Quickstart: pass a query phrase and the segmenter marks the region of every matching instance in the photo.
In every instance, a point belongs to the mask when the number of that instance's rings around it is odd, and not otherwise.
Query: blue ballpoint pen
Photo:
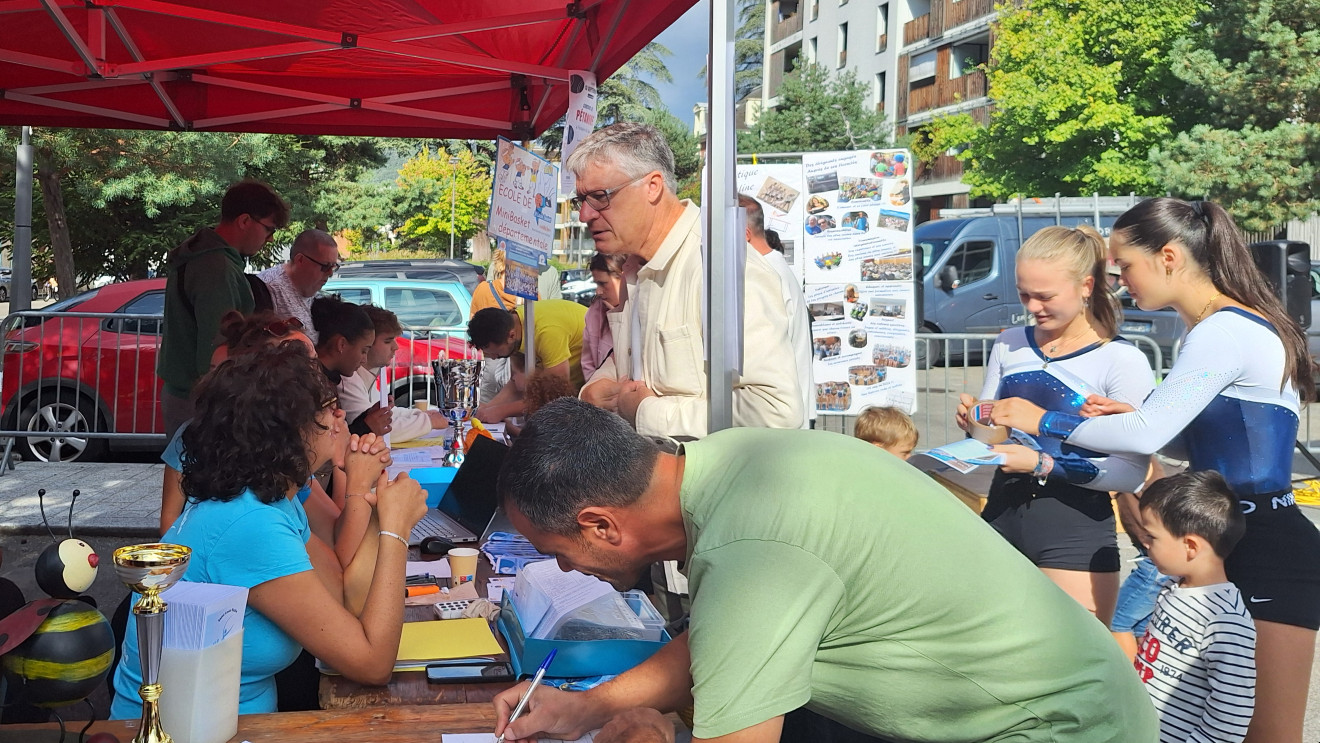
[[[541,664],[531,680],[530,686],[522,696],[512,712],[505,728],[505,733],[497,737],[496,743],[504,743],[508,728],[521,714],[525,709],[534,690],[539,686],[554,658],[557,653],[557,649],[552,649]]]

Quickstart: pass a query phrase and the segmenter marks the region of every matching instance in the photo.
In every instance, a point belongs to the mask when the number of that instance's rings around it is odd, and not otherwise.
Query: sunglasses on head
[[[305,327],[301,320],[295,317],[291,317],[284,320],[276,321],[269,324],[264,327],[264,331],[277,338],[281,338],[295,331],[302,331]]]

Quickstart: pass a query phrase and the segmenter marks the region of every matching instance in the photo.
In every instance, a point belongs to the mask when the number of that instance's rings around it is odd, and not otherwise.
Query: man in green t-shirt
[[[639,705],[669,712],[694,704],[694,740],[779,741],[783,715],[802,706],[868,734],[902,741],[1011,741],[1018,743],[1153,743],[1157,736],[1156,714],[1135,673],[1104,627],[956,499],[920,472],[865,442],[822,431],[731,428],[667,454],[616,416],[577,400],[552,401],[533,416],[505,460],[498,485],[510,518],[541,552],[555,556],[562,568],[591,573],[625,590],[655,561],[685,559],[692,599],[690,629],[634,669],[586,693],[539,689],[526,713],[508,728],[510,741],[538,734],[569,739]],[[495,698],[499,734],[523,687],[519,686]]]
[[[560,378],[572,388],[564,388],[565,394],[576,394],[584,382],[580,363],[583,334],[585,327],[586,307],[560,298],[535,301],[533,331],[535,362],[533,370],[526,370],[523,349],[525,304],[514,309],[486,308],[475,313],[468,324],[469,342],[488,358],[511,358],[510,379],[492,399],[481,404],[474,413],[483,422],[497,422],[506,418],[524,414],[527,379],[525,374],[534,371]]]

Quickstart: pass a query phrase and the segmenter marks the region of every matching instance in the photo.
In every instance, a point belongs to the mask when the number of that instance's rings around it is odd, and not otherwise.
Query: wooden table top
[[[419,741],[438,741],[443,733],[488,733],[494,731],[495,719],[493,707],[488,704],[448,704],[443,706],[423,705],[249,715],[238,717],[238,733],[230,742],[273,743],[415,743]],[[0,725],[0,743],[54,743],[59,740],[58,726],[53,724],[31,725]],[[96,723],[88,733],[108,732],[116,736],[121,743],[129,743],[137,732],[138,720],[116,720]],[[69,740],[76,740],[78,731],[84,723],[69,722]]]

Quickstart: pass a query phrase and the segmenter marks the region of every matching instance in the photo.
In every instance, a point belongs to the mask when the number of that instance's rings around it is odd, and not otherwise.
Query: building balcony
[[[929,38],[930,34],[929,27],[930,17],[929,13],[915,18],[911,21],[904,24],[904,45],[907,46]]]
[[[960,180],[964,172],[963,163],[954,156],[945,154],[940,156],[933,162],[919,162],[916,171],[914,182],[930,181],[953,181]]]
[[[771,43],[775,44],[793,35],[802,31],[803,25],[803,18],[800,12],[777,22],[771,29]]]
[[[953,80],[939,80],[934,84],[930,84],[910,89],[908,97],[907,116],[987,96],[987,85],[985,72],[981,70],[973,70]]]
[[[995,0],[943,0],[944,10],[944,29],[955,28],[983,17],[991,15],[994,11]]]

